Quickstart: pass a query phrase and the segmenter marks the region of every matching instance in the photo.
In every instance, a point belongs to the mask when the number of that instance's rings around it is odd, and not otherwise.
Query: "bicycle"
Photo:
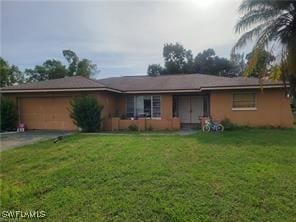
[[[214,121],[211,120],[213,119],[207,119],[209,120],[205,120],[205,124],[202,128],[203,132],[211,132],[209,131],[218,132],[223,132],[224,130],[224,126],[222,124],[214,122]]]

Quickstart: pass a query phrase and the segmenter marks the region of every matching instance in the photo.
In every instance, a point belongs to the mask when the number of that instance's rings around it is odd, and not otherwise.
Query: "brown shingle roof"
[[[2,92],[6,92],[18,90],[62,90],[71,89],[84,90],[91,89],[121,91],[121,92],[146,91],[167,91],[190,90],[202,90],[219,88],[247,87],[257,87],[261,86],[258,78],[249,78],[239,77],[233,78],[210,75],[198,74],[185,74],[183,75],[179,74],[177,75],[165,75],[153,77],[147,76],[130,76],[116,77],[97,80],[92,80],[79,76],[67,77],[63,78],[31,83],[24,84],[13,86],[5,87],[1,89]],[[263,80],[262,87],[273,86],[283,87],[283,82],[267,80]]]
[[[177,90],[199,90],[207,88],[224,87],[256,86],[260,86],[259,78],[253,78],[235,77],[233,78],[201,74],[186,74],[182,75],[163,75],[154,77],[146,76],[131,76],[117,77],[102,79],[96,81],[107,86],[123,91],[136,91]],[[278,81],[264,80],[262,81],[263,86],[274,85],[282,85],[282,83]]]
[[[106,87],[100,83],[90,79],[80,76],[74,76],[72,77],[68,77],[57,79],[48,80],[44,81],[36,82],[29,83],[5,87],[1,89],[3,90],[24,90],[45,89],[70,89],[91,88],[95,88]]]

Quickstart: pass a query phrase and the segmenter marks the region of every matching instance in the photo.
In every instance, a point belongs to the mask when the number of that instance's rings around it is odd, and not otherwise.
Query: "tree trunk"
[[[287,48],[288,46],[287,51],[288,52],[287,57],[288,75],[288,79],[290,87],[290,92],[293,97],[294,100],[296,100],[296,39],[293,39],[288,43]]]

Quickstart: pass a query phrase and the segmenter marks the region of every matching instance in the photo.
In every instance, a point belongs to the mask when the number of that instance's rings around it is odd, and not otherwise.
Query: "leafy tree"
[[[27,79],[28,82],[41,81],[51,79],[63,78],[64,77],[68,74],[68,72],[66,68],[60,61],[53,59],[52,60],[48,60],[46,61],[41,65],[36,65],[34,69],[26,69],[25,72]]]
[[[296,23],[296,0],[290,0],[282,1],[276,0],[243,0],[239,9],[243,15],[237,23],[234,30],[238,33],[243,33],[233,48],[233,52],[245,45],[247,42],[255,39],[254,50],[252,51],[256,51],[256,48],[262,49],[267,48],[270,43],[279,42],[281,49],[281,69],[281,78],[289,81],[291,94],[296,98]],[[266,74],[261,72],[260,76]],[[257,56],[255,52],[253,56]],[[261,62],[261,59],[256,61]]]
[[[161,65],[157,64],[152,64],[148,66],[147,73],[150,76],[155,76],[159,75],[164,74],[165,70],[164,69]]]
[[[230,71],[232,67],[230,61],[225,58],[222,58],[218,57],[213,49],[208,49],[201,52],[203,53],[198,53],[194,60],[194,68],[196,73],[210,74],[215,75],[227,75]]]
[[[13,85],[19,83],[23,83],[24,81],[24,77],[23,73],[19,70],[17,66],[13,65],[11,65],[1,57],[0,58],[0,79],[1,87]]]
[[[154,64],[148,66],[147,73],[149,75],[178,74],[183,74],[200,73],[218,75],[230,75],[233,70],[234,64],[227,59],[216,56],[214,49],[207,49],[200,53],[194,58],[191,50],[185,49],[182,45],[178,43],[174,44],[170,43],[171,44],[165,44],[163,50],[163,56],[164,58],[165,66],[163,69],[160,65]]]
[[[190,74],[191,73],[195,73],[196,71],[194,69],[194,60],[193,55],[191,50],[186,50],[185,56],[186,60],[186,62],[183,68],[183,72],[186,73]]]
[[[262,77],[270,75],[268,70],[271,66],[271,64],[274,60],[275,62],[275,57],[269,52],[261,48],[256,48],[255,50],[245,56],[248,61],[247,63],[247,67],[244,72],[246,76]]]
[[[41,81],[51,79],[64,78],[62,77],[77,75],[84,76],[88,78],[97,71],[97,66],[90,61],[91,60],[85,59],[80,60],[74,51],[68,50],[63,50],[63,54],[65,58],[69,64],[67,67],[59,61],[54,59],[50,59],[45,61],[42,65],[37,65],[32,69],[26,69],[25,72],[28,82]]]
[[[163,50],[163,55],[165,63],[166,72],[169,74],[174,74],[185,73],[186,63],[187,65],[188,60],[192,59],[192,53],[191,51],[184,48],[181,44],[177,43],[174,44],[172,43],[168,44],[165,44]]]
[[[232,68],[231,67],[230,74],[232,76],[242,76],[244,72],[246,67],[245,56],[244,54],[234,53],[232,53],[230,57],[230,60]]]
[[[80,60],[76,53],[70,50],[63,50],[63,54],[68,63],[69,63],[68,68],[68,74],[69,76],[78,75],[84,76],[88,78],[92,75],[94,75],[97,71],[97,66],[87,59],[84,59]]]
[[[17,119],[18,121],[17,114],[17,108],[15,103],[10,100],[6,99],[8,98],[1,97],[0,112],[0,131],[8,131],[15,130],[17,125]]]
[[[79,61],[77,67],[76,75],[78,75],[83,76],[88,78],[97,72],[97,67],[96,65],[91,63],[91,61],[87,59],[82,59],[84,60]]]
[[[69,76],[72,76],[76,74],[78,64],[79,60],[79,59],[75,52],[74,52],[70,50],[63,50],[63,55],[69,64],[68,69]]]
[[[101,122],[102,121],[101,116],[101,112],[103,108],[94,97],[88,96],[80,96],[82,97],[77,97],[72,100],[70,104],[71,104],[70,116],[73,120],[75,125],[79,127],[85,132],[94,132],[100,130]]]

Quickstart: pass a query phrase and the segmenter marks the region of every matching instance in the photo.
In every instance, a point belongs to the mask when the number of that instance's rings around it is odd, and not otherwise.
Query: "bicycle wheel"
[[[208,125],[204,125],[206,126],[203,126],[202,130],[204,131],[202,132],[210,132],[211,129],[210,128]]]
[[[224,126],[222,124],[218,124],[217,128],[216,126],[217,132],[223,132],[224,130]]]

